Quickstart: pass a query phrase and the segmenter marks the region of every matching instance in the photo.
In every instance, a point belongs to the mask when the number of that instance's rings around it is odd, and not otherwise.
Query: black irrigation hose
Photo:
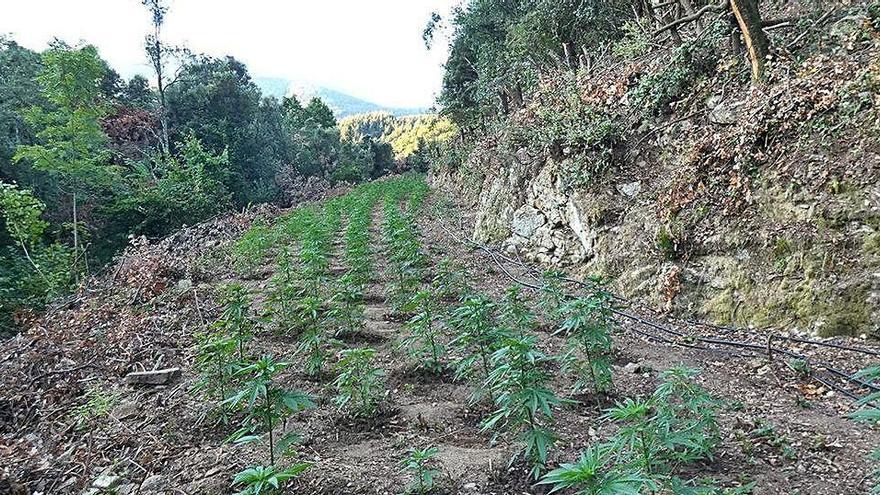
[[[694,340],[701,343],[747,349],[764,351],[770,354],[777,353],[801,360],[808,364],[812,361],[805,356],[788,350],[772,346],[771,341],[775,339],[789,340],[782,336],[770,335],[768,344],[759,344],[727,340],[715,337],[695,336],[671,329],[636,315],[612,307],[612,312],[617,315],[637,322],[641,324],[686,340]],[[472,241],[462,241],[441,223],[441,226],[452,239],[464,245],[470,244],[487,253],[507,277],[521,286],[541,291],[543,287],[518,279],[500,262],[498,257],[515,264],[532,273],[541,274],[538,270],[520,261],[511,259],[505,255],[497,253],[486,245]],[[880,386],[855,378],[850,374],[837,369],[827,363],[820,361],[814,361],[827,372],[837,376],[855,384],[873,391],[880,391]],[[856,401],[861,401],[864,399],[835,383],[822,377],[817,372],[812,372],[809,376],[822,384]],[[666,343],[703,350],[714,350],[668,339],[632,329],[637,333],[646,337]],[[563,280],[586,288],[595,289],[596,285],[569,278],[563,278]],[[837,347],[843,350],[860,352],[864,349],[835,345],[829,347]],[[807,341],[821,346],[827,344],[817,341]],[[612,294],[615,299],[630,302],[625,299]]]
[[[775,340],[783,340],[823,347],[831,348],[874,356],[880,356],[880,351],[860,347],[850,346],[804,338],[787,336],[776,334],[768,334]],[[689,324],[712,328],[716,330],[728,332],[735,332],[741,330],[735,327],[725,326],[689,319],[683,319],[682,321]],[[535,268],[530,266],[518,259],[515,260],[501,253],[495,253],[495,255],[509,262],[516,264],[525,269],[540,276],[541,272]],[[584,281],[567,277],[560,277],[560,280],[577,285],[584,288],[591,289],[596,289],[599,284]],[[632,306],[635,302],[624,297],[611,293],[612,298],[627,305]],[[478,246],[484,249],[492,249],[487,246]]]

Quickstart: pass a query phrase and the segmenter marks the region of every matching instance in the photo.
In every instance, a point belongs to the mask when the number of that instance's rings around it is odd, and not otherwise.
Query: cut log
[[[133,372],[126,375],[125,379],[128,384],[153,385],[163,385],[171,382],[179,377],[181,373],[180,368],[167,368],[167,369],[139,372]]]

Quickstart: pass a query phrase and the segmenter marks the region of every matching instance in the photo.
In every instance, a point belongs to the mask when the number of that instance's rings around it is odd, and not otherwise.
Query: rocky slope
[[[473,236],[478,241],[502,243],[508,250],[551,267],[566,267],[577,274],[607,278],[615,291],[674,314],[705,318],[720,324],[773,326],[826,335],[880,335],[880,46],[880,34],[862,9],[841,6],[804,38],[799,31],[773,35],[777,53],[767,82],[750,85],[745,62],[713,57],[708,68],[692,69],[693,59],[682,63],[679,50],[666,49],[587,73],[548,76],[539,94],[506,123],[472,147],[460,165],[435,168],[432,182],[469,199],[478,211]],[[547,114],[560,115],[569,126],[586,126],[591,133],[610,120],[615,130],[612,137],[577,148],[562,139],[543,149],[523,137],[547,127]],[[574,84],[579,114],[569,119],[572,103],[553,96],[570,90]],[[698,72],[687,84],[668,82],[676,74],[670,68]],[[655,109],[645,92],[669,97]],[[572,170],[597,172],[572,181]]]

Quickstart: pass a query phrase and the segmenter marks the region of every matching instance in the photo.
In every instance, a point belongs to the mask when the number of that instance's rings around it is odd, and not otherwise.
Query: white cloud
[[[431,53],[426,50],[421,39],[421,33],[432,11],[447,12],[456,0],[220,0],[171,0],[165,33],[170,42],[184,44],[194,51],[214,56],[232,55],[246,63],[252,75],[283,77],[326,85],[384,105],[397,106],[429,106],[439,88],[446,43],[442,40]],[[29,0],[4,6],[0,21],[0,33],[7,33],[24,46],[41,51],[54,36],[71,43],[84,41],[95,45],[112,66],[127,77],[136,73],[149,75],[142,48],[143,36],[149,29],[149,16],[138,0]]]

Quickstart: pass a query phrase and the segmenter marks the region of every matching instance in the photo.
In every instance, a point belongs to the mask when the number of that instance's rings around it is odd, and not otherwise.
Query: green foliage
[[[415,223],[412,217],[419,204],[412,204],[413,197],[417,199],[414,193],[410,198],[410,211],[405,214],[400,210],[399,202],[406,190],[404,185],[395,190],[390,190],[384,199],[384,221],[383,236],[387,254],[391,267],[391,278],[387,286],[387,296],[394,312],[400,312],[421,283],[424,258],[415,228]]]
[[[25,247],[31,247],[40,241],[49,224],[41,218],[45,209],[45,204],[34,196],[31,190],[22,190],[13,185],[0,182],[0,205],[7,233],[19,244]]]
[[[335,284],[335,290],[329,301],[331,308],[326,315],[336,321],[336,336],[343,334],[353,334],[362,328],[364,323],[364,316],[363,291],[362,286],[358,284],[355,275],[350,272],[339,278]]]
[[[548,320],[553,321],[557,321],[565,317],[564,307],[567,297],[563,290],[563,273],[556,271],[547,271],[542,274],[542,283],[538,305]]]
[[[408,168],[418,169],[426,159],[423,155],[435,153],[438,147],[454,138],[458,132],[457,128],[449,119],[435,115],[423,115],[396,117],[386,112],[374,112],[365,114],[355,115],[341,120],[339,124],[342,140],[353,143],[359,143],[365,140],[370,143],[380,143],[389,145],[393,155],[377,162],[375,168],[390,168],[392,158],[408,164]],[[377,176],[375,171],[373,177]]]
[[[615,0],[526,0],[510,2],[499,0],[482,0],[469,3],[456,11],[450,20],[454,33],[445,67],[442,91],[439,100],[446,114],[465,132],[481,129],[486,116],[508,114],[522,104],[524,97],[535,89],[541,74],[564,65],[577,66],[581,48],[589,52],[598,52],[606,45],[620,36],[620,28],[633,14],[628,3]]]
[[[82,428],[91,420],[105,416],[109,414],[118,401],[119,397],[118,393],[109,392],[99,385],[97,385],[88,389],[85,394],[85,402],[73,409],[71,414],[76,419],[76,428]]]
[[[496,409],[483,423],[482,428],[486,430],[502,426],[519,433],[519,441],[524,452],[524,457],[531,467],[531,477],[538,479],[547,462],[548,449],[556,442],[557,436],[546,426],[553,418],[551,408],[562,403],[549,387],[550,376],[545,369],[546,364],[554,360],[536,349],[536,340],[534,336],[509,336],[504,339],[490,357],[491,368],[486,379],[486,386],[494,397]]]
[[[148,173],[133,184],[131,193],[118,197],[105,211],[113,220],[113,225],[107,228],[119,231],[111,234],[123,237],[131,234],[153,236],[158,236],[178,228],[185,224],[191,225],[205,220],[218,213],[228,210],[232,205],[231,196],[223,182],[230,166],[227,151],[215,155],[206,150],[195,136],[190,133],[179,146],[178,157],[165,157],[152,173],[159,176],[157,180],[152,180]]]
[[[877,406],[878,401],[880,401],[880,392],[873,392],[860,400],[859,403],[862,407],[858,410],[850,414],[851,418],[857,421],[868,423],[877,423],[880,419],[880,410]],[[873,383],[880,379],[880,366],[874,365],[860,371],[852,377],[863,380]],[[875,485],[872,489],[871,493],[876,494],[880,493],[880,468],[875,468],[873,475]],[[880,448],[877,448],[872,455],[873,461],[876,463],[880,462]]]
[[[244,409],[246,414],[241,427],[228,438],[237,443],[256,441],[261,437],[257,433],[262,430],[268,433],[268,441],[271,465],[275,465],[275,447],[274,428],[292,414],[315,407],[312,398],[303,392],[285,390],[275,385],[274,381],[278,373],[290,364],[282,362],[277,362],[270,356],[264,356],[258,361],[241,367],[234,374],[238,377],[246,377],[246,381],[242,389],[224,401],[234,409]]]
[[[281,247],[276,258],[277,271],[270,281],[270,291],[266,303],[266,310],[269,316],[273,321],[280,333],[288,333],[298,325],[295,303],[296,298],[300,296],[301,291],[294,277],[295,268],[290,250],[286,247]]]
[[[633,20],[626,20],[622,27],[623,37],[616,42],[612,47],[612,51],[616,56],[628,59],[636,58],[649,52],[651,48],[651,35],[644,30],[638,23]]]
[[[637,108],[641,108],[644,116],[649,117],[666,114],[672,111],[671,105],[683,97],[688,90],[697,82],[698,78],[711,72],[717,63],[715,52],[703,42],[694,44],[684,44],[676,49],[673,59],[662,68],[659,72],[650,74],[641,79],[631,95],[632,105]]]
[[[434,266],[434,275],[431,281],[431,290],[439,301],[447,301],[458,300],[462,295],[473,292],[472,288],[468,285],[467,273],[448,258],[443,258]]]
[[[200,373],[200,378],[192,390],[203,392],[206,398],[215,398],[218,404],[223,405],[229,390],[234,381],[234,376],[240,363],[236,359],[237,343],[236,338],[221,331],[205,334],[196,335],[197,349],[195,368]],[[221,407],[221,412],[225,417],[226,409]]]
[[[354,417],[370,417],[377,411],[381,401],[385,372],[373,364],[375,349],[366,348],[341,350],[339,354],[339,359],[334,369],[338,374],[333,384],[337,394],[332,400],[340,410],[347,409]]]
[[[502,326],[506,329],[506,333],[523,337],[534,331],[537,326],[537,320],[534,314],[530,310],[524,297],[520,286],[516,285],[511,285],[505,291],[504,296],[499,305],[499,320]]]
[[[705,390],[693,381],[696,370],[678,367],[661,374],[662,383],[650,397],[623,400],[607,411],[602,419],[619,423],[617,433],[609,442],[587,448],[577,463],[563,465],[545,476],[540,484],[554,484],[553,492],[575,487],[579,494],[643,493],[645,489],[655,492],[672,489],[672,493],[726,493],[711,487],[691,488],[692,482],[683,482],[673,474],[682,465],[696,461],[710,459],[720,440],[716,420],[718,404]],[[746,487],[736,493],[750,493],[750,487]]]
[[[0,255],[0,323],[6,323],[15,312],[27,308],[40,308],[53,297],[71,288],[74,257],[71,251],[58,243],[47,245],[42,240],[49,223],[42,219],[46,205],[34,196],[30,190],[22,190],[12,185],[0,182],[0,212],[6,232],[15,247],[8,246]]]
[[[307,328],[302,334],[295,354],[304,358],[304,370],[309,376],[316,377],[320,375],[323,371],[324,365],[330,354],[330,347],[336,344],[334,341],[327,338],[323,331],[317,327]]]
[[[569,349],[565,359],[566,367],[576,373],[578,377],[573,391],[580,392],[591,386],[598,399],[598,395],[608,391],[612,382],[610,353],[612,346],[610,331],[612,327],[611,300],[610,294],[600,289],[585,297],[572,300],[564,305],[562,311],[565,317],[557,332],[565,334]]]
[[[416,293],[403,309],[412,315],[406,324],[408,335],[402,340],[402,344],[408,351],[411,357],[422,367],[435,373],[441,373],[445,366],[443,360],[445,347],[440,340],[441,332],[437,324],[439,306],[435,295],[430,290],[421,290]]]
[[[563,179],[566,187],[581,188],[588,186],[615,164],[616,153],[621,143],[620,130],[616,121],[609,115],[584,102],[574,76],[568,76],[571,80],[565,80],[560,87],[554,86],[543,89],[538,95],[543,104],[536,109],[533,120],[511,124],[510,137],[514,149],[524,145],[537,154],[550,155],[561,162]]]
[[[273,466],[252,466],[236,474],[233,480],[233,484],[243,486],[242,490],[236,493],[236,495],[275,495],[281,493],[283,486],[290,480],[297,477],[312,465],[306,463],[297,463],[285,469],[280,470]]]
[[[435,486],[435,480],[440,473],[440,471],[431,467],[432,462],[438,451],[434,446],[423,449],[418,449],[414,448],[409,451],[407,457],[400,461],[399,465],[402,471],[410,474],[414,477],[407,489],[406,493],[423,495],[431,492]]]
[[[487,297],[483,295],[472,295],[464,298],[460,306],[453,310],[448,321],[457,334],[450,343],[450,347],[456,348],[463,355],[456,365],[456,377],[477,377],[473,380],[477,385],[474,395],[475,401],[488,394],[491,401],[495,400],[489,380],[492,367],[490,359],[492,354],[498,347],[504,335],[501,328],[495,325],[495,304]]]
[[[568,489],[576,489],[575,495],[641,495],[643,486],[650,481],[643,477],[638,470],[625,465],[615,464],[614,459],[614,451],[610,445],[589,446],[582,452],[578,462],[563,464],[543,477],[539,483],[554,485],[551,493]]]
[[[251,309],[250,296],[248,290],[242,285],[238,283],[231,283],[222,287],[222,304],[224,308],[220,316],[213,326],[234,340],[238,353],[238,361],[244,361],[245,355],[245,344],[252,339],[255,324]]]

